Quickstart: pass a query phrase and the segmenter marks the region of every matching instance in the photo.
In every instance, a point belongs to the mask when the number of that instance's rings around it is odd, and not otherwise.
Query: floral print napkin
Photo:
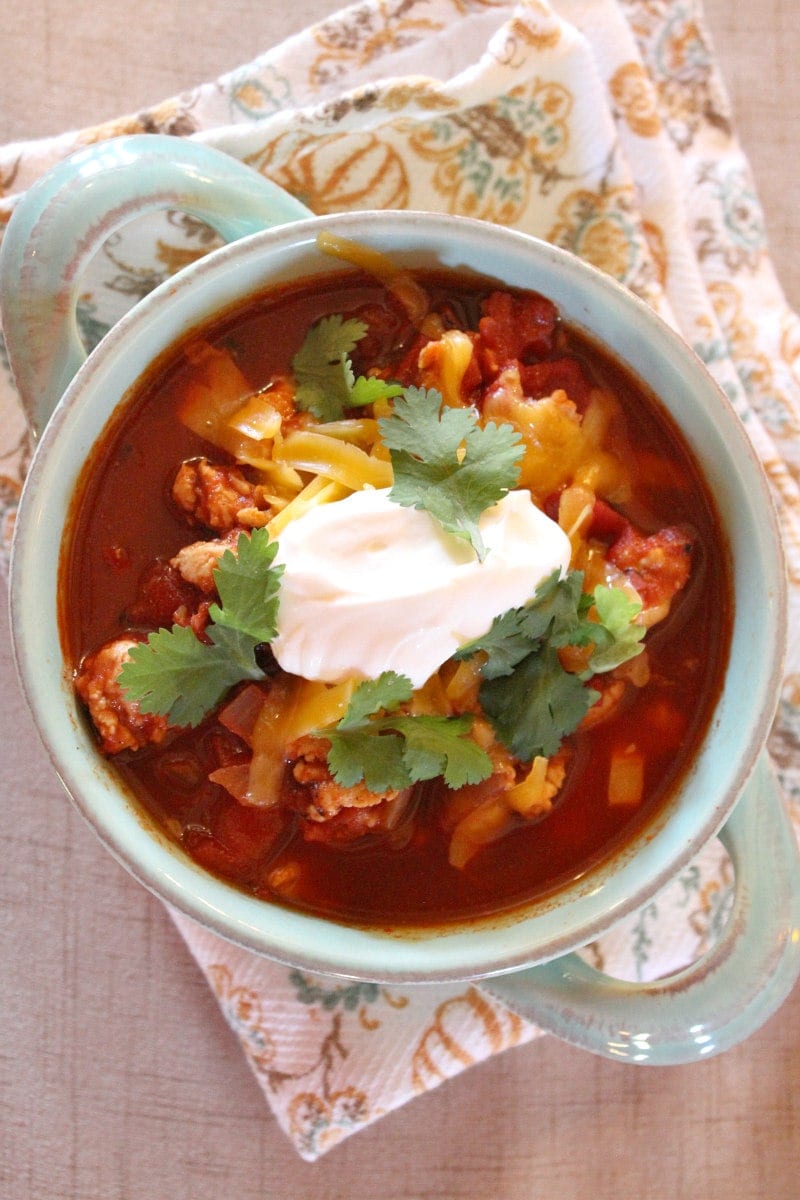
[[[158,132],[201,139],[249,163],[320,213],[373,208],[411,208],[461,213],[525,230],[571,250],[624,283],[657,308],[695,349],[731,398],[765,466],[780,509],[789,560],[792,630],[800,629],[800,321],[787,307],[771,265],[755,188],[737,141],[698,0],[527,0],[514,6],[499,0],[364,0],[261,55],[232,73],[138,114],[55,138],[0,148],[0,232],[19,194],[54,163],[78,147],[127,132]],[[303,1157],[311,1161],[351,1134],[473,1064],[537,1036],[539,1031],[473,985],[387,987],[315,977],[255,958],[174,913],[176,923],[214,992],[278,1121]],[[680,968],[713,943],[730,904],[731,865],[715,841],[661,894],[586,951],[592,961],[622,978],[646,979]],[[205,226],[173,212],[114,236],[88,273],[78,315],[87,345],[94,344],[132,302],[215,243]],[[0,526],[4,566],[30,445],[0,340]],[[800,833],[800,644],[792,637],[785,686],[771,747]]]

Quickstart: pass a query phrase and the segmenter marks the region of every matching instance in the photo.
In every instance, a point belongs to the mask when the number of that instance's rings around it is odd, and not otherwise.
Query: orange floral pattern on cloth
[[[642,295],[695,347],[735,406],[772,481],[786,540],[792,584],[788,670],[770,748],[800,830],[800,454],[800,324],[785,302],[769,259],[756,190],[735,135],[725,91],[710,50],[699,0],[522,0],[364,0],[226,75],[158,105],[74,134],[0,149],[0,233],[19,194],[71,150],[126,133],[156,132],[199,138],[239,158],[292,192],[318,213],[381,208],[412,208],[464,214],[512,226],[568,248]],[[280,1125],[304,1158],[315,1159],[345,1138],[462,1071],[539,1033],[476,985],[452,984],[418,990],[318,978],[256,958],[173,913]],[[661,893],[584,951],[591,962],[625,979],[647,979],[681,968],[714,941],[730,908],[731,865],[715,841]],[[85,343],[91,348],[133,302],[218,243],[205,226],[181,214],[167,213],[113,236],[87,272],[76,314]],[[0,536],[4,563],[31,448],[0,336]]]

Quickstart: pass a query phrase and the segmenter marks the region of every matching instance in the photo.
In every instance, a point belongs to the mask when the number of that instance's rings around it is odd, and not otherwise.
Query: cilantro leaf
[[[239,535],[236,554],[226,550],[214,572],[221,602],[209,608],[210,623],[205,630],[209,641],[201,641],[190,627],[176,626],[155,630],[146,640],[132,647],[117,679],[127,699],[138,703],[142,712],[167,716],[172,725],[191,726],[199,724],[230,687],[246,679],[258,680],[264,676],[254,659],[256,646],[275,637],[279,579],[283,567],[272,565],[278,545],[270,542],[266,529]]]
[[[429,779],[442,775],[448,787],[455,789],[471,783],[478,783],[491,773],[491,763],[486,752],[467,736],[472,724],[471,716],[453,717],[422,715],[402,717],[396,726],[405,739],[405,761],[415,781]]]
[[[408,677],[392,671],[385,671],[377,679],[364,681],[357,686],[349,702],[347,711],[338,724],[339,730],[357,727],[370,717],[381,711],[390,711],[410,700],[413,690],[412,684]]]
[[[533,598],[527,605],[508,610],[494,619],[486,634],[462,646],[456,653],[456,659],[464,659],[481,650],[488,656],[482,670],[484,680],[509,675],[542,639],[548,638],[555,647],[567,644],[587,644],[593,626],[583,619],[583,613],[591,604],[590,598],[584,596],[581,590],[583,572],[571,571],[562,577],[557,569],[538,586]]]
[[[132,647],[119,675],[119,683],[128,698],[137,702],[143,712],[164,715],[176,726],[192,726],[200,723],[208,711],[216,704],[227,689],[244,678],[257,678],[261,676],[252,654],[255,643],[243,635],[209,626],[209,633],[213,640],[211,646],[201,642],[191,628],[177,625],[170,629],[162,628],[151,634],[147,640]]]
[[[532,640],[545,637],[556,647],[568,645],[586,645],[591,639],[592,626],[584,617],[591,605],[591,599],[583,593],[582,588],[584,576],[582,571],[570,571],[561,577],[556,570],[537,589],[532,603],[527,609],[526,631]]]
[[[390,383],[379,377],[355,376],[349,356],[357,343],[366,335],[367,326],[355,317],[345,320],[340,313],[321,318],[309,329],[301,347],[293,358],[292,366],[297,384],[296,399],[299,408],[310,411],[322,423],[341,419],[346,409],[370,405],[379,400],[391,399],[404,393],[402,385]]]
[[[351,395],[355,379],[348,355],[366,334],[367,326],[356,318],[345,320],[340,313],[321,318],[309,329],[301,346],[293,358],[292,367],[297,384],[296,401],[300,408],[311,411],[318,420],[325,422],[341,419],[345,409],[351,405]]]
[[[278,547],[277,542],[270,542],[267,529],[254,529],[250,536],[239,536],[236,554],[226,549],[216,568],[214,576],[221,603],[212,605],[209,610],[210,620],[254,637],[257,642],[270,642],[276,635],[279,582],[284,569],[282,565],[272,566]]]
[[[497,616],[486,634],[462,647],[455,656],[461,660],[481,651],[487,657],[481,668],[480,702],[499,739],[523,761],[537,754],[547,756],[555,752],[563,738],[576,729],[586,711],[597,698],[597,692],[585,686],[586,678],[612,669],[640,652],[645,629],[632,623],[642,607],[619,589],[598,585],[590,595],[582,592],[583,572],[571,571],[561,578],[556,571],[541,583],[530,603]],[[592,646],[587,671],[580,675],[567,672],[560,663],[556,650],[567,645]]]
[[[395,480],[389,497],[398,504],[428,511],[447,531],[469,542],[482,561],[487,552],[477,525],[481,514],[506,494],[518,482],[520,461],[524,448],[520,434],[508,424],[480,426],[472,409],[443,408],[440,392],[411,387],[395,400],[392,415],[378,420],[382,440],[390,452]]]
[[[508,610],[494,619],[490,628],[485,635],[462,646],[456,653],[454,657],[459,660],[467,659],[477,652],[484,652],[488,657],[480,670],[484,680],[507,676],[531,651],[531,642],[526,629],[528,611],[523,607]]]
[[[480,690],[481,705],[498,736],[512,753],[522,761],[529,761],[538,755],[549,757],[557,752],[564,737],[575,730],[599,694],[587,686],[575,675],[563,670],[554,646],[546,645],[540,650],[530,653],[517,667],[509,678],[495,678],[483,683]]]
[[[380,400],[392,399],[403,394],[404,390],[403,385],[391,383],[377,376],[358,376],[353,383],[348,402],[348,407],[359,407],[368,405]]]
[[[343,786],[352,786],[363,781],[367,789],[378,794],[408,787],[415,783],[442,775],[448,787],[455,788],[487,778],[492,772],[491,758],[468,736],[472,723],[472,716],[451,717],[398,713],[390,710],[411,698],[412,686],[408,677],[385,671],[377,680],[366,681],[356,688],[344,717],[334,727],[316,731],[317,735],[329,739],[328,765],[335,780]]]
[[[410,785],[412,780],[403,755],[404,745],[402,735],[390,733],[380,735],[372,729],[352,729],[345,733],[338,734],[326,729],[324,734],[331,742],[328,758],[328,765],[335,780],[343,786],[353,786],[363,781],[368,790],[377,794],[402,790]]]
[[[595,672],[608,671],[639,654],[642,649],[641,643],[646,631],[644,626],[633,624],[642,607],[641,602],[631,600],[622,589],[598,585],[594,590],[593,596],[598,622],[593,628],[592,639],[595,643],[595,648],[589,660],[589,668]]]

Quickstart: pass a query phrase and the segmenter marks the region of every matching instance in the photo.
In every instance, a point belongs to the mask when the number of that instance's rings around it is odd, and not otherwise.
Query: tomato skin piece
[[[615,542],[630,525],[626,518],[610,505],[602,499],[596,499],[593,507],[592,518],[588,533],[590,537],[594,537],[609,543]]]

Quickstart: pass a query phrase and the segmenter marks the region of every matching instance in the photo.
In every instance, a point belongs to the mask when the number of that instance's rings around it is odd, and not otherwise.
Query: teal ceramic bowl
[[[763,751],[780,687],[786,618],[784,567],[777,522],[764,474],[740,421],[699,360],[653,312],[619,285],[557,248],[483,222],[421,213],[373,212],[319,218],[235,161],[195,144],[160,138],[129,138],[81,152],[28,194],[10,224],[2,250],[3,323],[14,372],[39,440],[20,508],[13,553],[11,600],[14,643],[20,677],[39,733],[71,798],[107,847],[151,892],[229,940],[278,961],[347,978],[410,983],[478,979],[540,1025],[596,1052],[648,1063],[686,1061],[739,1041],[776,1009],[797,978],[800,878],[796,846]],[[120,786],[113,769],[100,757],[79,713],[62,654],[59,630],[58,564],[67,511],[83,464],[117,406],[153,361],[185,332],[268,285],[342,268],[316,249],[320,228],[364,242],[408,266],[465,268],[550,296],[566,319],[606,346],[660,397],[692,448],[716,500],[732,563],[735,610],[729,670],[709,732],[686,777],[658,819],[620,852],[556,895],[503,918],[401,932],[340,925],[252,898],[206,873],[160,833]],[[719,831],[735,863],[738,894],[723,943],[687,972],[654,985],[621,984],[591,970],[574,951],[647,902]],[[119,321],[85,363],[75,327],[76,278],[91,249],[131,214],[168,205],[207,219],[230,242],[158,288]]]

